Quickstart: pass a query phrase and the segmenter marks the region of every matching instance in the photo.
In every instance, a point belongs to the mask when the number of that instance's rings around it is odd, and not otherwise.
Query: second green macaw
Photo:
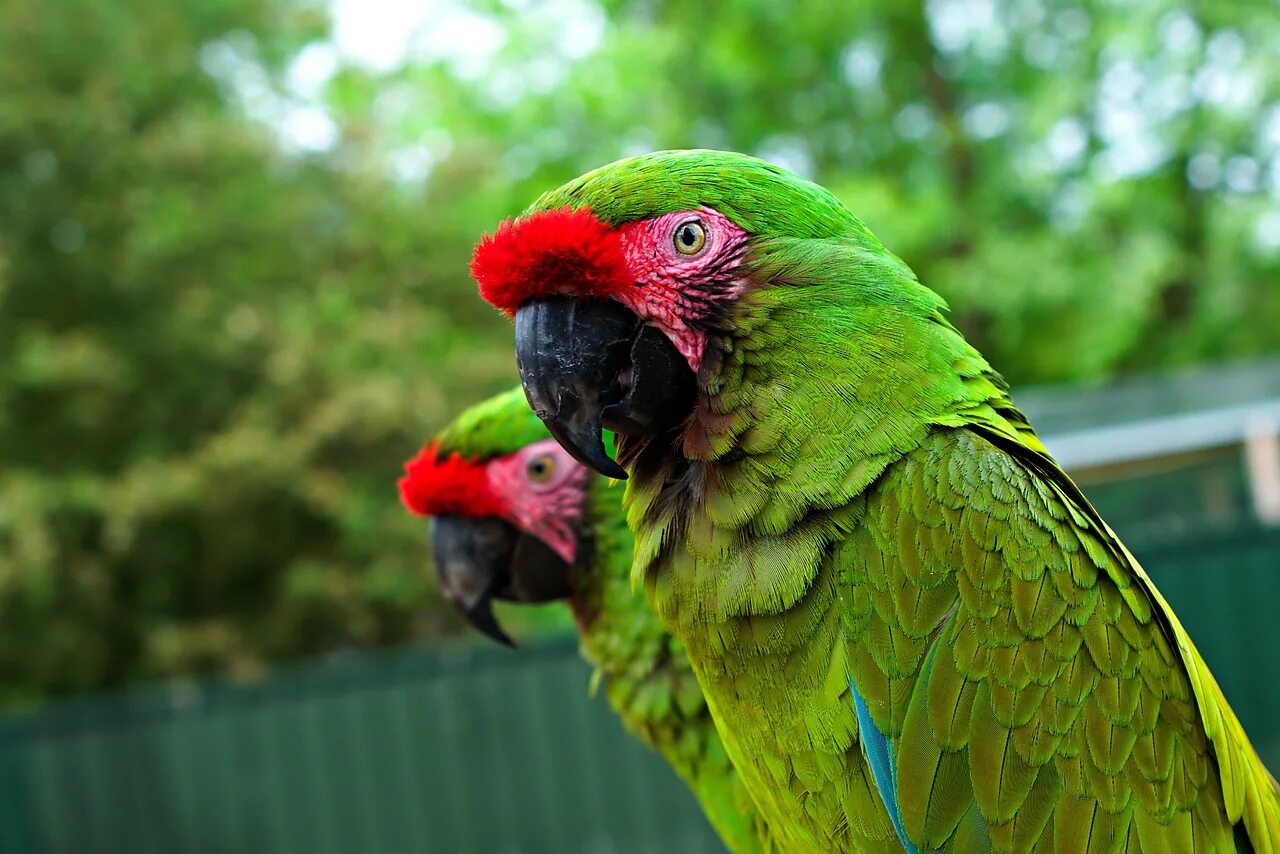
[[[633,540],[621,508],[622,492],[565,453],[530,410],[519,387],[467,409],[407,464],[399,486],[403,502],[413,514],[430,517],[433,557],[442,591],[473,625],[500,642],[511,643],[491,612],[492,599],[529,603],[563,599],[569,603],[578,626],[583,657],[594,666],[606,698],[627,729],[664,758],[692,790],[713,827],[731,851],[742,854],[767,850],[754,806],[725,753],[684,652],[629,584]]]
[[[944,304],[830,192],[776,166],[729,152],[675,151],[619,160],[548,193],[479,244],[471,266],[484,298],[514,318],[517,362],[529,401],[561,443],[583,462],[612,477],[628,477],[628,522],[638,535],[633,573],[668,628],[683,641],[725,745],[779,845],[792,851],[1276,851],[1280,838],[1278,790],[1180,622],[1142,568],[1046,450],[1010,398],[1007,384],[947,320]],[[620,433],[616,462],[601,441],[601,427]]]

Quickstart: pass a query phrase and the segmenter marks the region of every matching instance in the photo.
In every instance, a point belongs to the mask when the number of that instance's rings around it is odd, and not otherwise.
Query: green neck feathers
[[[851,503],[892,463],[919,445],[932,427],[979,424],[1039,446],[1008,397],[1006,384],[944,318],[945,304],[890,253],[847,239],[764,238],[753,248],[751,279],[759,284],[737,301],[726,331],[715,340],[699,381],[706,391],[676,453],[655,443],[638,454],[627,498],[630,523],[640,533],[633,568],[663,619],[685,625],[721,622],[732,617],[782,612],[796,602],[814,576],[825,545],[857,522]]]

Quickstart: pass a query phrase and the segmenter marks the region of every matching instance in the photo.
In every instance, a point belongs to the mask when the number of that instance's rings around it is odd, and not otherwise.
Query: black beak
[[[509,646],[516,645],[498,624],[492,612],[493,599],[531,603],[550,601],[570,596],[569,566],[541,540],[522,533],[502,519],[444,516],[430,519],[430,535],[438,579],[444,595],[474,627],[494,640]]]
[[[685,359],[660,330],[643,322],[627,308],[612,300],[580,300],[564,295],[531,301],[520,308],[515,316],[515,343],[518,371],[529,403],[560,444],[580,462],[608,477],[624,480],[628,475],[606,452],[602,437],[603,428],[633,436],[657,436],[685,421],[694,401],[695,378]]]

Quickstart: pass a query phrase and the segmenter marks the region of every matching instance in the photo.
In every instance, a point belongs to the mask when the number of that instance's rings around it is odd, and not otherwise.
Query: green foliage
[[[277,658],[456,630],[431,581],[421,526],[398,508],[393,487],[401,462],[462,407],[507,387],[514,380],[507,323],[476,299],[465,265],[476,236],[568,178],[620,156],[658,147],[732,147],[796,167],[831,189],[955,308],[954,322],[1014,383],[1081,378],[1280,348],[1280,215],[1276,214],[1280,23],[1269,0],[1179,6],[1027,0],[783,4],[746,0],[717,4],[568,0],[547,4],[438,4],[422,32],[462,19],[499,33],[489,52],[469,30],[383,72],[342,61],[315,93],[297,91],[297,57],[323,53],[327,8],[298,0],[8,1],[0,9],[0,418],[0,701],[16,701],[207,668],[250,672]],[[309,109],[337,121],[334,146],[290,144],[290,119]]]
[[[197,63],[202,47],[235,29],[270,69],[322,28],[313,11],[252,2],[215,4],[191,1],[167,14],[143,3],[135,10],[97,4],[8,3],[0,16],[0,85],[13,94],[0,109],[0,233],[6,275],[0,319],[0,644],[1,698],[10,701],[207,668],[253,672],[269,659],[437,633],[452,625],[427,573],[423,525],[402,512],[393,491],[401,462],[464,395],[508,385],[510,368],[499,323],[479,332],[448,308],[470,294],[464,263],[479,221],[432,218],[384,185],[317,159],[281,157],[268,133],[238,113]]]

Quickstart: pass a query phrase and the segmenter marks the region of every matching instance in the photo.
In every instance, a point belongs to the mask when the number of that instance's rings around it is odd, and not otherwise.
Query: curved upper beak
[[[655,436],[671,429],[686,419],[694,400],[695,378],[687,362],[662,331],[645,323],[628,309],[615,301],[553,296],[527,302],[515,314],[515,346],[519,375],[529,403],[560,444],[581,463],[611,478],[625,479],[628,475],[606,451],[601,433],[604,429],[635,436]]]
[[[494,640],[509,646],[515,644],[497,622],[492,611],[493,600],[533,603],[565,598],[571,593],[569,565],[541,540],[522,533],[504,520],[488,517],[441,516],[430,519],[430,535],[437,576],[444,595],[473,626]]]

